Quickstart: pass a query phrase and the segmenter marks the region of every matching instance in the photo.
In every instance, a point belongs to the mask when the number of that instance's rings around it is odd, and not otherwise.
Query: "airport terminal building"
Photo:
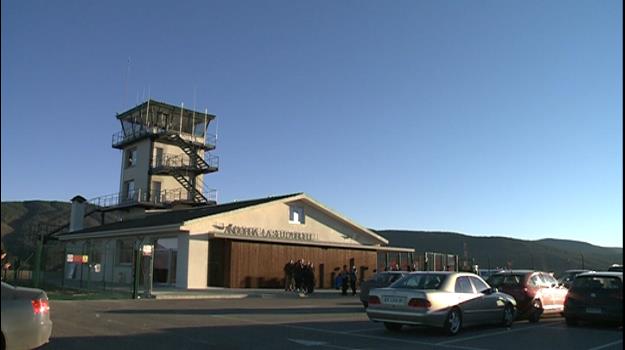
[[[67,285],[80,278],[81,286],[83,281],[111,286],[131,283],[138,272],[134,267],[143,266],[142,279],[150,278],[155,284],[187,289],[204,288],[211,286],[238,288],[276,288],[284,286],[284,265],[291,259],[314,263],[317,288],[331,288],[336,275],[344,265],[356,267],[361,280],[386,263],[377,258],[388,253],[409,255],[414,249],[389,247],[386,239],[323,205],[304,193],[292,194],[218,204],[216,191],[205,187],[203,176],[219,170],[219,158],[211,153],[216,147],[216,136],[208,134],[208,126],[215,116],[152,100],[149,100],[117,116],[123,130],[113,135],[112,146],[122,151],[122,160],[119,193],[87,200],[79,195],[73,199],[69,231],[56,237],[65,243],[65,263],[63,277]],[[84,228],[84,217],[95,213],[102,217],[100,226]]]

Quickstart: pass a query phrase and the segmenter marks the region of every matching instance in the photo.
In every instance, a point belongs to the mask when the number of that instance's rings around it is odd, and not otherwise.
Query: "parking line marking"
[[[360,329],[348,331],[344,331],[344,333],[350,334],[354,333],[365,332],[377,330],[382,330],[381,326],[376,328]]]
[[[495,336],[505,334],[509,334],[509,333],[540,328],[548,327],[559,324],[559,322],[552,322],[552,324],[543,324],[535,326],[520,328],[508,329],[504,331],[501,331],[484,334],[481,334],[469,337],[459,338],[441,342],[435,344],[437,345],[445,345],[454,343],[487,337],[491,336]]]
[[[622,339],[614,342],[609,343],[599,346],[588,349],[589,350],[596,350],[603,349],[607,347],[618,344],[623,342],[623,340]]]
[[[300,329],[332,334],[346,335],[356,337],[368,338],[373,339],[379,340],[401,342],[411,344],[422,345],[426,345],[432,347],[438,346],[443,347],[453,348],[469,350],[482,350],[484,349],[473,347],[450,345],[441,345],[434,343],[426,342],[397,338],[378,336],[358,334],[337,331],[333,331],[304,326],[282,325],[282,326],[290,328]]]
[[[229,316],[219,315],[210,315],[213,317],[233,320],[255,324],[280,326],[283,327],[297,329],[312,331],[324,333],[342,335],[346,335],[356,337],[367,338],[379,340],[401,342],[409,344],[424,345],[432,347],[436,347],[451,348],[467,350],[485,350],[480,348],[464,346],[441,344],[403,339],[379,336],[348,333],[344,331],[338,331],[326,330],[312,327],[291,325],[280,323],[275,323],[252,320]]]

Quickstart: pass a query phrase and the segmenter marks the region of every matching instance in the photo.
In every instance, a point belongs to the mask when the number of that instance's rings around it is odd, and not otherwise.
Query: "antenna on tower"
[[[131,58],[129,55],[127,62],[127,68],[124,86],[124,97],[123,104],[125,104],[125,106],[122,106],[122,110],[127,106],[128,102],[128,82],[130,70]]]
[[[192,137],[195,137],[195,112],[196,108],[197,92],[197,87],[198,86],[194,85],[194,102],[192,114],[192,118],[191,131]]]

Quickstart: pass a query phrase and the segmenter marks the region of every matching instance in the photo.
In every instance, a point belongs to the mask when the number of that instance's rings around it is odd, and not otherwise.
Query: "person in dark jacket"
[[[285,275],[285,291],[292,291],[294,288],[294,277],[293,279],[294,271],[294,265],[295,265],[292,259],[284,266],[283,270]]]
[[[294,271],[295,289],[299,292],[303,291],[302,290],[303,274],[303,269],[304,261],[305,260],[301,259],[295,264]]]
[[[347,295],[347,292],[349,280],[349,272],[346,265],[345,266],[344,264],[343,269],[340,274],[341,278],[341,287],[342,295]]]
[[[355,295],[356,293],[357,273],[356,266],[353,266],[349,273],[349,279],[350,287],[352,291],[352,295]]]
[[[305,292],[306,294],[310,294],[314,291],[315,279],[314,270],[314,266],[312,262],[309,262],[306,266],[304,278],[305,282]]]

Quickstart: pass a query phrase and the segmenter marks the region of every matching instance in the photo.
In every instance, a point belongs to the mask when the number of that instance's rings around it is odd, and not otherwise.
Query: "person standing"
[[[315,278],[315,274],[314,265],[311,261],[309,264],[308,274],[309,272],[309,286],[308,293],[311,294],[313,293],[316,281]]]
[[[293,289],[293,277],[294,263],[292,259],[284,266],[283,270],[284,270],[285,275],[285,291],[292,291]]]
[[[355,295],[356,293],[357,275],[356,266],[352,266],[352,268],[349,273],[349,277],[350,287],[352,291],[352,295]]]
[[[341,272],[341,287],[342,295],[347,295],[347,292],[349,280],[349,273],[346,265],[343,265],[343,269]]]
[[[299,293],[302,289],[303,269],[303,265],[304,263],[303,259],[301,259],[295,264],[294,271],[295,288]]]

